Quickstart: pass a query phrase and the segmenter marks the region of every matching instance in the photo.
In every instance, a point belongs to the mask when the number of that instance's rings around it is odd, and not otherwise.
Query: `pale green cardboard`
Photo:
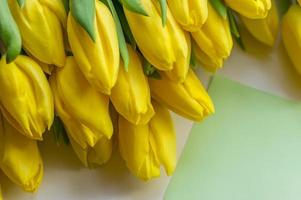
[[[165,200],[301,200],[301,103],[285,99],[251,88],[221,77],[214,77],[208,90],[215,104],[216,113],[199,124],[194,125],[174,175],[165,194]]]

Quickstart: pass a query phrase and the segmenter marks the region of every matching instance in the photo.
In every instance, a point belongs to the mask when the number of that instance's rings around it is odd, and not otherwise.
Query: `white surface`
[[[161,178],[145,183],[132,176],[127,170],[123,162],[116,151],[110,162],[105,166],[92,170],[84,169],[70,148],[65,146],[56,147],[51,136],[48,135],[43,143],[40,144],[41,150],[45,165],[45,173],[43,182],[37,193],[33,194],[28,194],[23,192],[16,186],[11,183],[1,174],[2,187],[5,200],[27,200],[31,199],[46,200],[65,200],[69,199],[76,200],[137,200],[149,200],[162,199],[165,190],[169,180],[163,171]],[[286,55],[282,45],[269,52],[263,47],[255,48],[246,46],[251,53],[242,52],[238,47],[234,49],[231,57],[226,63],[224,68],[219,73],[238,81],[269,92],[290,98],[301,100],[301,84],[300,77],[296,73]],[[192,123],[180,117],[174,115],[175,123],[177,132],[178,156],[182,150],[191,127]],[[198,71],[203,82],[207,84],[208,76],[202,71]],[[252,45],[255,42],[251,40]]]

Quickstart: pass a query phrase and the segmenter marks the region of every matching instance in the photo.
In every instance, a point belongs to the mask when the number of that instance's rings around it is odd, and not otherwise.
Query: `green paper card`
[[[215,77],[210,84],[209,92],[215,104],[216,114],[206,119],[203,123],[194,125],[175,172],[165,194],[165,200],[301,200],[301,103],[285,99],[251,88],[221,77]]]

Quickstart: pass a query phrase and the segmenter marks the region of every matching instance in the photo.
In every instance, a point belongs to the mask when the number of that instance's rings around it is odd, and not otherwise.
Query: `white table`
[[[102,199],[107,200],[149,200],[162,199],[169,180],[163,171],[162,177],[146,183],[137,179],[129,173],[119,155],[115,152],[110,162],[105,166],[92,170],[84,169],[70,147],[62,146],[56,147],[52,136],[48,135],[45,140],[40,146],[45,166],[45,172],[44,179],[41,186],[36,194],[29,194],[25,193],[8,181],[8,179],[1,175],[2,186],[5,200],[27,200],[31,199],[46,200],[98,200]],[[224,67],[219,73],[230,78],[254,87],[285,97],[301,100],[301,78],[294,69],[285,52],[282,43],[269,53],[267,53],[267,49],[262,46],[259,48],[250,48],[250,53],[244,52],[238,48],[234,48],[232,55],[226,63]],[[178,155],[179,157],[193,123],[175,115],[174,116],[177,133]],[[208,84],[208,75],[200,69],[199,74],[205,84]],[[257,44],[255,41],[251,40],[252,43]]]

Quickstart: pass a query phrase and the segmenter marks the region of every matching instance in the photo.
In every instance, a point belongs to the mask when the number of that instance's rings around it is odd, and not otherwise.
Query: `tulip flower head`
[[[132,173],[143,180],[149,180],[152,178],[160,176],[160,169],[161,163],[164,167],[167,175],[171,175],[175,169],[176,163],[176,139],[175,132],[170,114],[167,109],[155,102],[153,102],[154,109],[156,113],[149,123],[144,125],[133,125],[121,116],[119,118],[119,147],[122,158],[125,160],[127,166]]]
[[[269,46],[273,46],[276,40],[278,33],[279,18],[278,14],[275,0],[272,0],[272,6],[266,18],[260,19],[250,19],[242,16],[241,18],[243,23],[250,33],[259,41]]]
[[[161,15],[159,3],[157,0],[140,0],[141,3],[148,15],[148,16],[140,15],[131,11],[126,8],[124,8],[125,15],[136,42],[140,50],[146,59],[155,67],[160,70],[169,71],[168,76],[171,79],[178,82],[183,82],[186,77],[189,67],[190,55],[191,47],[189,34],[182,30],[171,14],[169,9],[167,7],[167,20],[165,26],[162,25]]]
[[[18,185],[24,190],[30,192],[36,191],[40,184],[43,177],[43,164],[36,141],[28,138],[19,133],[3,116],[0,116],[0,142],[1,140],[0,165],[2,170],[8,177],[11,181]]]
[[[137,54],[132,47],[128,46],[129,56],[130,54],[129,70],[125,72],[123,61],[120,61],[120,68],[117,81],[115,85],[112,90],[111,97],[110,97],[113,104],[117,111],[125,118],[129,121],[134,124],[144,124],[148,122],[154,114],[153,108],[151,104],[151,100],[150,91],[147,78],[144,74],[141,62]]]
[[[199,52],[197,49],[196,53],[201,52],[207,55],[201,55],[198,57],[206,57],[204,60],[211,60],[211,63],[216,63],[213,65],[204,65],[206,69],[214,73],[217,69],[222,67],[223,61],[229,57],[233,46],[233,43],[228,19],[225,19],[218,14],[216,10],[212,7],[210,3],[208,5],[208,18],[202,28],[197,31],[192,33],[193,38],[198,46]],[[204,63],[209,63],[206,61],[204,61]]]
[[[110,139],[113,133],[113,128],[109,113],[109,98],[92,87],[85,78],[79,69],[79,67],[73,57],[67,57],[66,64],[62,69],[58,69],[54,72],[52,74],[50,78],[50,84],[53,92],[56,111],[58,115],[62,120],[75,150],[85,165],[89,165],[89,159],[87,154],[84,159],[82,155],[83,153],[88,154],[95,148],[99,142],[106,141],[104,138]]]
[[[65,60],[65,54],[63,38],[63,32],[62,23],[66,18],[62,1],[56,0],[26,0],[22,7],[19,6],[18,1],[10,0],[9,3],[10,9],[17,24],[21,32],[23,48],[28,52],[38,59],[42,62],[48,64],[53,64],[60,67],[64,66]]]
[[[231,8],[243,16],[252,19],[259,19],[264,18],[267,16],[268,12],[271,8],[271,0],[225,0],[226,4]]]
[[[73,16],[69,12],[67,28],[69,43],[76,61],[81,71],[90,84],[98,91],[108,95],[111,93],[111,89],[115,84],[117,79],[119,66],[119,49],[116,28],[114,20],[107,6],[99,1],[96,1],[96,13],[94,23],[95,34],[96,36],[94,42],[89,35],[81,25],[77,23]]]
[[[21,133],[30,138],[35,139],[42,140],[42,135],[47,128],[49,130],[52,124],[54,116],[54,109],[52,93],[45,75],[40,66],[29,57],[20,55],[11,63],[7,64],[4,55],[0,61],[0,108],[3,114],[10,123]]]
[[[149,79],[150,88],[152,97],[157,101],[169,109],[186,118],[192,120],[197,121],[201,121],[205,117],[210,114],[214,113],[214,107],[212,102],[208,94],[197,77],[192,70],[189,70],[186,80],[182,83],[176,83],[167,79],[165,75],[162,75],[162,78],[158,80],[153,79]]]
[[[196,31],[204,24],[207,19],[208,15],[207,0],[168,0],[168,5],[173,15],[176,20],[183,28],[184,29],[191,32]]]

